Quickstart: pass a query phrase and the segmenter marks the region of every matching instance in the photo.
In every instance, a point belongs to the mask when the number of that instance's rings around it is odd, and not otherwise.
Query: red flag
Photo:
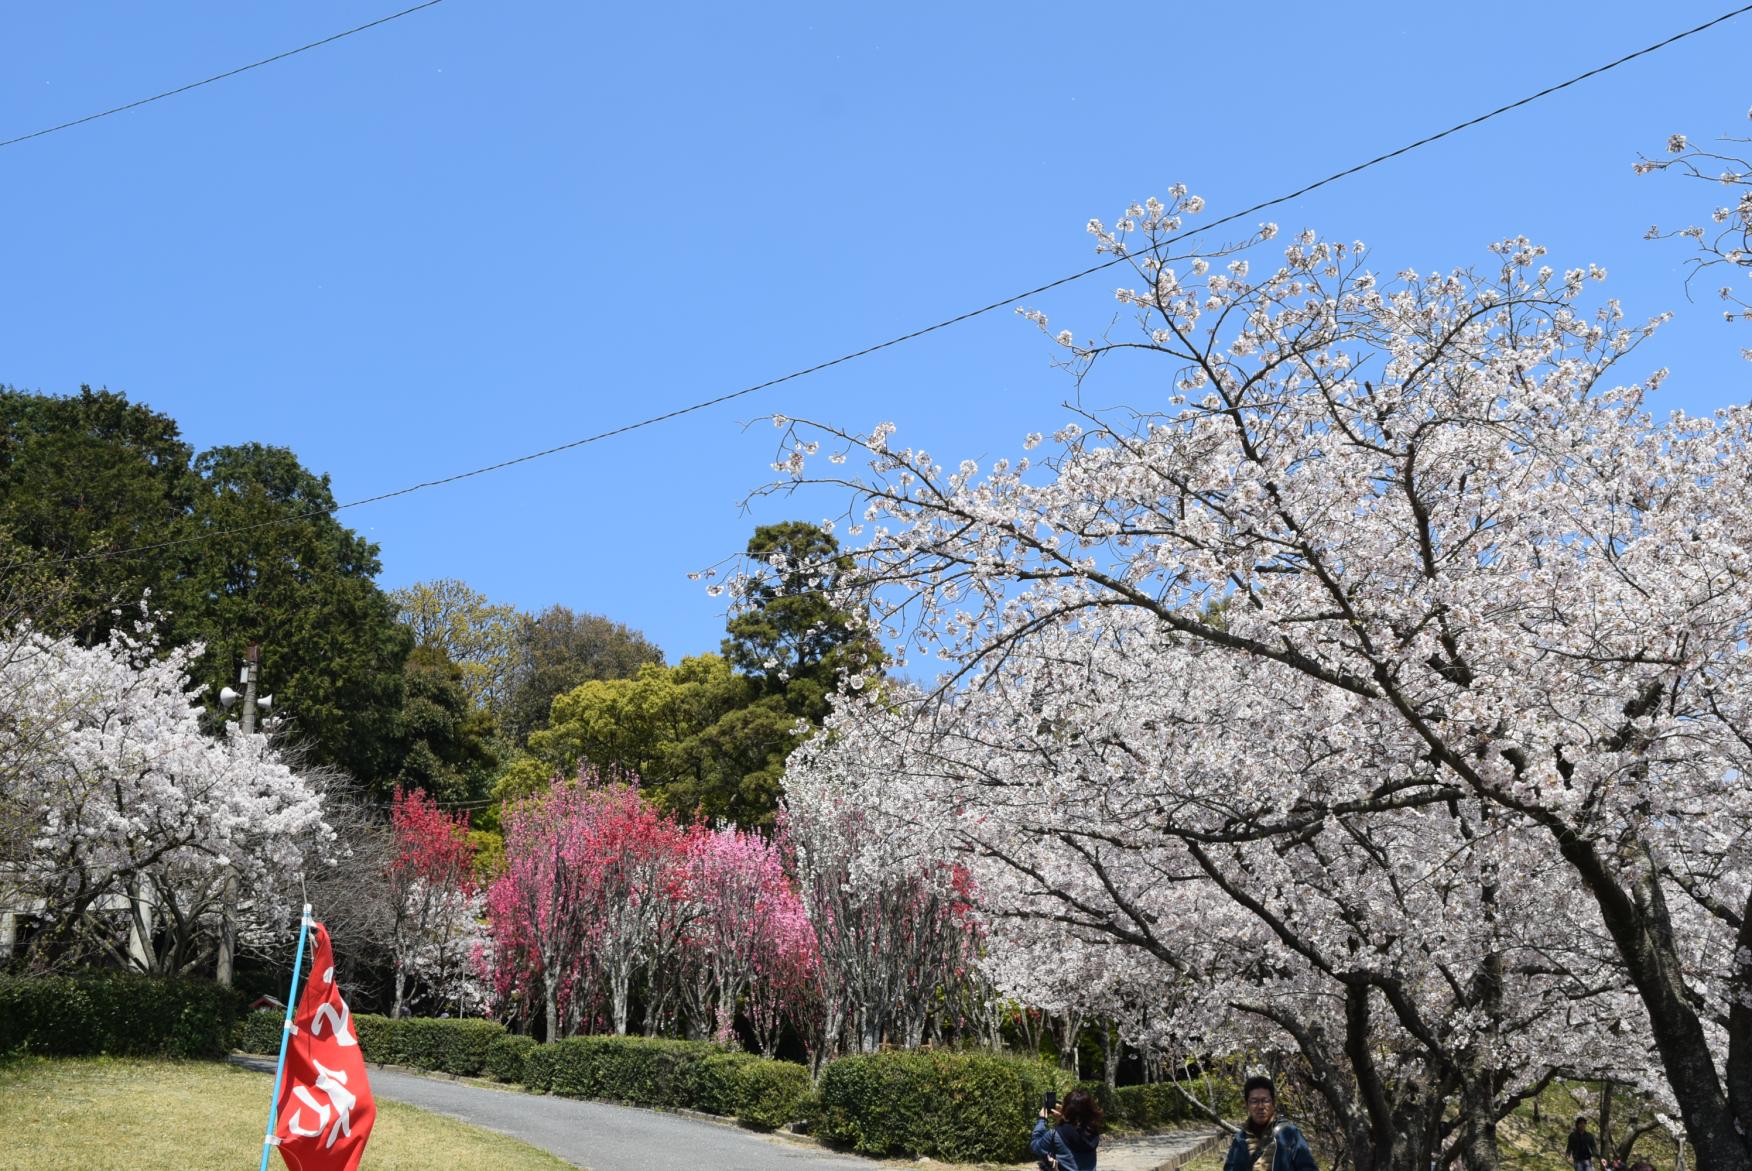
[[[292,1036],[288,1040],[280,1095],[276,1106],[275,1141],[290,1171],[357,1171],[375,1115],[364,1062],[347,1006],[334,979],[333,952],[325,926],[313,922],[314,947],[310,972],[294,1015]]]

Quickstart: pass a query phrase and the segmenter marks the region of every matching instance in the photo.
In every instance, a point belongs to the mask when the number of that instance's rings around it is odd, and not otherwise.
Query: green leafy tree
[[[548,727],[530,735],[528,757],[509,767],[497,793],[512,797],[558,772],[569,773],[586,764],[607,777],[640,780],[647,795],[660,806],[680,816],[714,820],[726,818],[745,825],[769,824],[775,808],[784,759],[795,742],[796,717],[785,710],[782,697],[761,695],[756,682],[734,672],[722,656],[709,654],[688,658],[673,668],[648,663],[631,679],[589,681],[555,699]]]
[[[385,791],[401,767],[403,670],[413,638],[397,620],[394,604],[373,581],[380,568],[377,546],[345,527],[332,514],[335,502],[327,477],[312,474],[285,448],[248,444],[205,451],[193,463],[201,485],[192,510],[195,530],[202,538],[186,575],[169,593],[174,639],[206,643],[200,672],[213,691],[233,680],[247,644],[262,644],[262,686],[276,696],[275,711],[290,721],[293,733],[313,746],[317,759],[342,766],[373,790]]]
[[[440,802],[453,803],[484,797],[497,760],[492,747],[493,728],[490,716],[470,701],[463,671],[435,645],[417,645],[408,657],[403,673],[404,691],[401,720],[404,741],[398,782],[405,789],[422,789]]]
[[[554,698],[586,682],[630,678],[646,665],[663,663],[663,652],[638,631],[599,615],[576,612],[557,604],[536,615],[523,617],[518,625],[505,704],[499,715],[505,737],[520,747],[526,744],[531,733],[547,725]]]
[[[128,557],[102,556],[113,550],[176,542],[192,534],[190,510],[199,485],[190,470],[191,447],[182,440],[175,421],[117,393],[83,387],[77,396],[48,396],[0,387],[0,527],[5,530],[6,577],[13,587],[28,579],[31,591],[56,598],[48,623],[87,642],[100,641],[124,613],[131,622],[144,595],[151,590],[159,602],[163,584],[178,577],[191,549],[179,544]]]
[[[758,527],[747,545],[748,560],[759,573],[743,596],[743,604],[728,622],[722,653],[731,664],[755,682],[762,696],[783,695],[787,710],[818,724],[824,717],[842,676],[861,679],[880,673],[883,657],[880,645],[833,604],[829,595],[840,575],[852,569],[851,559],[840,551],[837,538],[814,524],[793,521]]]
[[[440,579],[416,584],[391,592],[401,621],[411,630],[417,646],[438,648],[460,671],[463,688],[472,704],[494,710],[506,702],[514,655],[517,651],[522,617],[513,606],[491,603],[486,596],[458,579]]]

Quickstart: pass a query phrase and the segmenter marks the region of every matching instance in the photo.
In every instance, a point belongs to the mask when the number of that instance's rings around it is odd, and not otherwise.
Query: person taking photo
[[[1051,1171],[1096,1171],[1099,1139],[1104,1126],[1103,1112],[1090,1091],[1078,1089],[1068,1094],[1062,1103],[1042,1108],[1033,1130],[1030,1149],[1041,1159],[1041,1167]]]

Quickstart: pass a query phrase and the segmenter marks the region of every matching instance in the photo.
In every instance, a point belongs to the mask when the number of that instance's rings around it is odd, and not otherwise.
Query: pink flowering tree
[[[436,1001],[453,999],[458,984],[468,978],[472,954],[478,943],[479,893],[474,877],[475,849],[468,836],[468,815],[445,813],[423,790],[397,791],[392,798],[391,821],[393,847],[388,869],[394,992],[391,1017],[404,1016],[415,980],[422,982]]]
[[[804,1045],[814,1066],[817,1047],[814,1040],[820,1036],[821,1001],[815,933],[795,888],[788,882],[769,890],[761,911],[761,930],[753,959],[753,974],[748,986],[745,1008],[758,1047],[764,1056],[774,1056],[787,1023]]]
[[[576,864],[585,869],[592,908],[587,938],[594,964],[605,985],[610,1026],[617,1035],[628,1032],[631,999],[637,979],[651,973],[656,957],[673,953],[685,924],[674,912],[684,894],[686,835],[675,822],[645,801],[635,786],[609,785],[592,793],[591,821]]]
[[[595,899],[590,843],[595,814],[595,789],[557,778],[547,792],[514,805],[504,817],[505,867],[488,887],[487,903],[491,929],[490,953],[495,997],[502,1010],[527,1015],[539,1009],[550,1041],[575,1031],[593,990],[594,974],[590,945]]]
[[[546,792],[513,807],[506,819],[505,869],[487,890],[495,991],[502,1009],[530,1011],[538,996],[550,1039],[576,1032],[599,1003],[609,1029],[626,1033],[635,991],[656,988],[646,1004],[661,1003],[666,961],[680,952],[689,917],[686,895],[686,832],[644,800],[635,785],[601,783],[588,771],[576,778],[557,778]]]
[[[728,827],[699,831],[689,839],[687,854],[688,894],[696,910],[688,937],[690,977],[685,994],[688,1035],[694,1037],[730,1035],[740,1001],[753,979],[766,932],[763,916],[787,884],[778,852],[759,835]]]

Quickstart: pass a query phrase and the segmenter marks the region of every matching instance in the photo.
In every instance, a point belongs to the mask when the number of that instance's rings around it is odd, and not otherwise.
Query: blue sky
[[[704,4],[612,6],[451,0],[425,12],[212,87],[0,151],[0,223],[7,225],[0,303],[0,383],[61,394],[102,384],[174,416],[197,447],[254,440],[287,445],[351,500],[554,444],[806,366],[1092,263],[1083,224],[1183,180],[1220,216],[1530,92],[1726,11],[1717,3],[1271,3],[1211,6]],[[446,575],[528,609],[559,602],[642,628],[674,658],[717,647],[722,606],[685,575],[737,551],[760,521],[838,513],[839,499],[740,504],[769,474],[775,411],[864,427],[893,419],[902,441],[951,459],[1013,454],[1025,432],[1054,427],[1070,388],[1045,338],[1006,311],[868,359],[646,431],[472,481],[341,514],[382,547],[385,587]],[[1554,266],[1601,262],[1633,318],[1672,308],[1679,316],[1643,357],[1674,369],[1665,400],[1694,411],[1748,398],[1752,372],[1710,298],[1686,304],[1682,245],[1643,242],[1646,227],[1702,217],[1711,194],[1674,177],[1631,175],[1637,151],[1657,152],[1670,132],[1748,134],[1752,15],[1270,213],[1284,227],[1368,241],[1381,270],[1483,262],[1488,241],[1521,232],[1549,245]],[[0,40],[0,139],[176,86],[380,16],[396,3],[11,5]],[[1099,275],[1035,303],[1083,336],[1112,317],[1111,278]]]

